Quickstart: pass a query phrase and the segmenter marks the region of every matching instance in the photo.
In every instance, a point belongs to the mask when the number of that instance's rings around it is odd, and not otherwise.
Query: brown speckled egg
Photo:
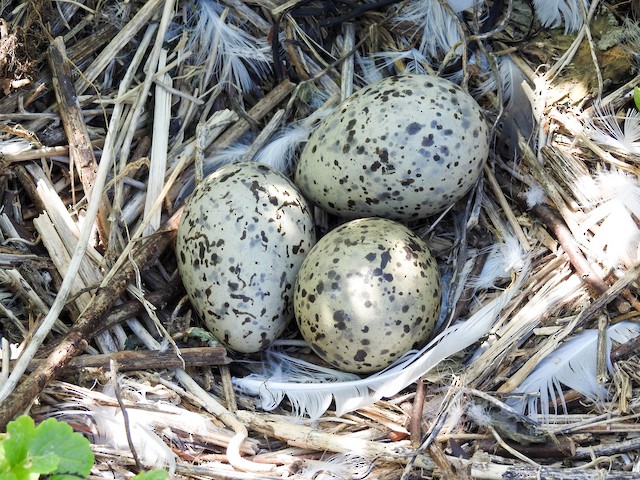
[[[295,181],[307,199],[331,213],[346,218],[377,216],[402,220],[421,219],[440,212],[464,196],[479,178],[489,153],[489,131],[481,109],[472,96],[450,81],[433,75],[407,75],[388,78],[359,90],[333,110],[311,135],[302,153],[295,172]]]
[[[292,182],[278,172],[264,165],[251,162],[228,164],[207,177],[190,198],[183,214],[178,230],[176,249],[180,275],[193,307],[211,332],[222,342],[234,350],[247,353],[265,348],[279,336],[293,316],[292,293],[298,269],[315,241],[313,220],[306,202]]]
[[[299,272],[294,293],[294,306],[297,323],[305,340],[320,357],[338,369],[359,373],[367,373],[382,369],[411,349],[424,346],[439,315],[441,295],[440,280],[436,263],[424,241],[405,226],[392,220],[379,218],[365,218],[351,221],[338,227],[319,240],[306,257]]]

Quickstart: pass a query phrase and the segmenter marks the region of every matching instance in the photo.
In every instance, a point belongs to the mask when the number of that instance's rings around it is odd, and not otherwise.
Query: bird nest
[[[0,420],[2,427],[25,411],[38,422],[54,415],[90,438],[96,461],[92,473],[96,478],[129,478],[146,468],[165,468],[176,478],[257,479],[282,478],[635,478],[640,470],[638,325],[640,256],[640,115],[634,103],[640,36],[633,3],[601,2],[450,1],[176,0],[33,2],[1,2],[0,10],[0,133],[0,326],[2,354]],[[412,360],[430,359],[390,391],[366,376],[357,394],[345,389],[338,372],[326,372],[292,325],[277,352],[241,355],[223,348],[192,312],[177,272],[174,243],[182,201],[208,171],[233,160],[259,160],[290,174],[306,138],[322,116],[350,93],[378,79],[407,72],[448,77],[472,94],[485,112],[492,139],[489,160],[473,190],[441,215],[407,224],[427,242],[438,262],[444,285],[443,311],[434,334],[442,335]],[[275,374],[264,371],[275,360],[305,368],[276,393]],[[318,408],[317,398],[297,396],[295,385],[314,381],[334,387]],[[339,220],[317,214],[318,232],[326,231]],[[246,378],[258,378],[255,390],[238,387]]]

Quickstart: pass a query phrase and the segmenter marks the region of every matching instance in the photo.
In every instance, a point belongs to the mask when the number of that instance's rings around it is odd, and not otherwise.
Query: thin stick
[[[206,367],[227,364],[231,361],[226,355],[226,349],[222,347],[194,347],[181,349],[179,357],[173,350],[127,350],[106,354],[82,355],[71,359],[63,371],[66,373],[77,372],[87,368],[109,369],[109,361],[116,361],[120,371],[156,370],[174,368],[202,366]],[[46,359],[34,359],[29,366],[29,371],[34,371]]]
[[[109,363],[110,371],[111,381],[116,399],[122,414],[125,433],[128,445],[136,465],[139,471],[143,471],[144,469],[139,458],[131,436],[130,424],[127,410],[124,405],[120,393],[120,388],[117,377],[117,368],[116,363],[112,358]]]
[[[409,432],[410,430],[410,439],[413,446],[419,446],[422,438],[422,431],[421,427],[424,404],[426,396],[426,386],[423,378],[421,378],[417,381],[416,390],[416,395],[415,395],[411,412]]]

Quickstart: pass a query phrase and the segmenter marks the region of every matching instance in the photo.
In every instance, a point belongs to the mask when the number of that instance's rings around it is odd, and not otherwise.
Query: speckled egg
[[[293,183],[280,173],[264,165],[252,162],[242,162],[227,165],[214,172],[192,194],[184,211],[178,230],[176,246],[179,273],[194,309],[214,335],[230,348],[239,352],[250,353],[265,348],[279,336],[293,316],[292,295],[296,276],[303,260],[315,241],[314,223],[308,205]]]
[[[382,369],[411,349],[423,346],[429,337],[439,313],[441,296],[440,280],[436,263],[424,241],[405,226],[392,220],[380,218],[364,218],[351,221],[336,228],[320,239],[311,250],[300,268],[294,293],[294,305],[297,324],[305,340],[320,357],[338,369],[359,373],[367,373]]]
[[[421,219],[440,212],[463,197],[478,179],[489,153],[489,131],[481,109],[474,99],[457,85],[445,79],[433,76],[408,74],[389,78],[359,90],[333,110],[311,135],[300,157],[295,174],[295,181],[306,198],[331,213],[346,218],[377,216],[401,220]]]

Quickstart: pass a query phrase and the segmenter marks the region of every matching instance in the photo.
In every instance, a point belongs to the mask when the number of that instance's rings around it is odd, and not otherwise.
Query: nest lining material
[[[633,102],[640,34],[633,7],[603,3],[444,2],[376,3],[164,2],[153,0],[142,3],[3,4],[0,31],[1,128],[0,307],[3,358],[0,415],[3,425],[27,408],[36,419],[56,414],[90,436],[97,456],[95,473],[123,479],[142,468],[166,467],[178,478],[410,478],[417,476],[500,478],[507,475],[559,478],[628,477],[638,471],[637,318],[640,185],[638,178],[638,115]],[[501,305],[481,341],[441,361],[421,379],[391,396],[338,417],[331,408],[313,423],[293,415],[287,400],[273,413],[259,412],[260,400],[233,387],[232,376],[250,375],[243,358],[227,354],[190,314],[175,272],[172,244],[181,199],[208,171],[234,159],[266,161],[288,173],[313,126],[350,92],[386,76],[406,72],[446,75],[474,95],[493,124],[495,148],[482,180],[467,198],[438,218],[410,225],[430,244],[449,287],[440,331],[493,305]],[[120,400],[127,414],[134,447],[127,444]],[[332,220],[318,212],[318,224],[327,230]],[[287,347],[308,360],[305,348]]]

